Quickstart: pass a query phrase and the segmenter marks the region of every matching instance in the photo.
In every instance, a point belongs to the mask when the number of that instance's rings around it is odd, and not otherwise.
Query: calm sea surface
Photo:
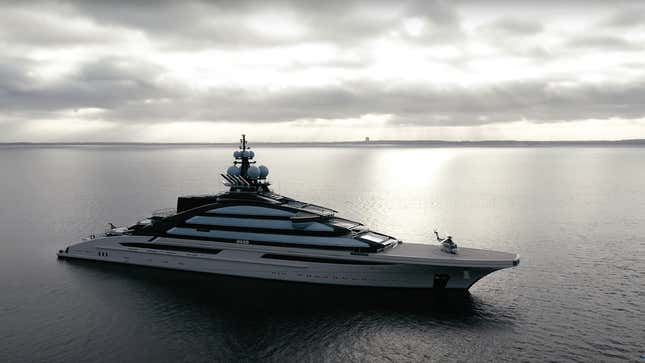
[[[129,224],[157,209],[175,206],[177,195],[223,191],[219,175],[231,162],[232,147],[81,146],[75,147],[0,147],[0,362],[29,361],[56,362],[97,361],[315,361],[645,361],[645,251],[645,148],[630,147],[600,148],[565,147],[559,148],[256,148],[256,159],[270,167],[270,177],[278,193],[337,209],[341,216],[359,220],[375,229],[412,242],[432,242],[432,228],[451,233],[460,245],[521,253],[521,266],[489,275],[463,296],[414,295],[399,293],[366,294],[344,289],[293,287],[293,285],[115,265],[58,260],[54,252],[82,236],[102,231],[106,222]]]

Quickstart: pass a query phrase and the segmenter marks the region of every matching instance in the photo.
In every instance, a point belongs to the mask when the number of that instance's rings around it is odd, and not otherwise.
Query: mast
[[[241,155],[241,163],[240,174],[243,178],[247,178],[247,173],[250,165],[249,158],[249,153],[245,150],[247,150],[245,135],[246,134],[242,134],[242,139],[240,139],[240,149],[242,150]]]
[[[233,153],[234,160],[233,165],[228,168],[225,174],[220,174],[224,179],[225,185],[230,186],[232,191],[240,190],[241,191],[259,191],[261,190],[268,191],[269,182],[267,180],[269,170],[265,165],[255,166],[254,153],[248,145],[244,133],[240,141],[239,150]]]

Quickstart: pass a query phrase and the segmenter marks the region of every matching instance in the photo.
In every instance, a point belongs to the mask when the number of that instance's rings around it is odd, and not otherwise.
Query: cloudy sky
[[[360,2],[324,1],[147,2],[0,2],[0,142],[27,141],[70,141],[235,142],[243,131],[256,141],[307,141],[373,139],[435,139],[458,140],[506,139],[544,140],[645,138],[645,1],[548,1],[532,2],[504,1],[422,1]]]

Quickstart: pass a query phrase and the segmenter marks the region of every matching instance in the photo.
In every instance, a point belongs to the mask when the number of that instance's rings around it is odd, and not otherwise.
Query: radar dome
[[[247,150],[243,151],[242,150],[241,155],[243,157],[249,157],[249,151],[245,151]]]
[[[249,151],[249,156],[250,158],[254,158],[255,154],[254,151]]]
[[[234,165],[232,166],[230,166],[227,170],[227,174],[233,176],[239,176],[240,174],[240,168]]]
[[[261,178],[265,178],[268,176],[269,172],[269,171],[268,167],[264,166],[265,165],[261,165],[258,167],[259,171],[259,177]]]
[[[253,165],[249,167],[247,171],[247,177],[251,179],[256,179],[259,177],[260,173],[260,172],[259,168]]]
[[[241,158],[241,151],[235,151],[233,154],[234,158]]]

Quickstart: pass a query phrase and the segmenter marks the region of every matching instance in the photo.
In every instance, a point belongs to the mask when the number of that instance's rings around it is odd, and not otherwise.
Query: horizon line
[[[596,140],[480,140],[461,140],[457,141],[430,139],[423,140],[364,140],[342,141],[256,141],[250,143],[257,145],[309,145],[313,146],[320,145],[361,145],[359,146],[378,145],[412,145],[416,144],[437,145],[484,145],[497,146],[510,145],[525,146],[568,144],[572,145],[575,144],[581,145],[586,144],[614,144],[645,145],[645,139]],[[166,145],[170,146],[191,145],[199,146],[214,145],[237,145],[238,142],[144,142],[118,141],[61,141],[43,142],[21,141],[16,141],[12,142],[0,142],[0,145],[58,145],[62,146],[67,145],[81,146],[85,145],[89,146],[94,145],[141,145],[162,146]]]

